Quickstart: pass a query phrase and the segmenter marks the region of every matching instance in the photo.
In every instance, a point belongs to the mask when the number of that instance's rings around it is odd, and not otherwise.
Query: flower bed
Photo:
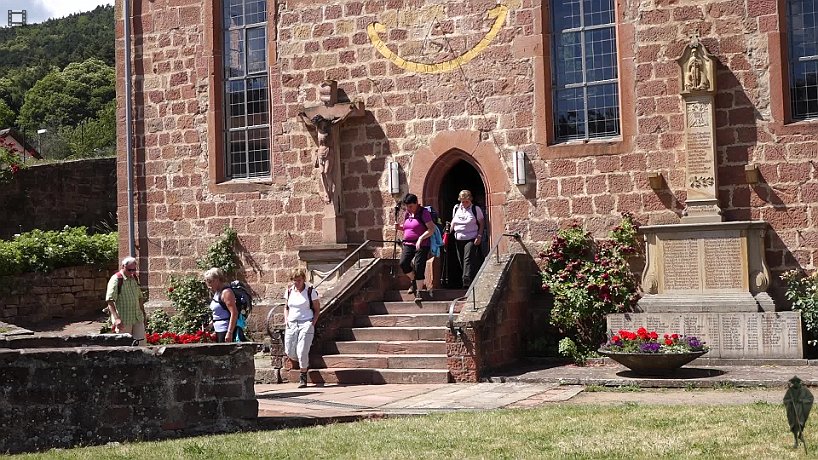
[[[195,333],[187,333],[177,334],[172,332],[168,332],[147,334],[146,340],[149,345],[185,344],[196,343],[207,343],[216,342],[217,338],[216,334],[203,331],[200,330]]]
[[[709,348],[705,343],[694,336],[681,336],[677,334],[663,334],[661,341],[656,331],[647,331],[643,326],[635,332],[621,330],[610,338],[599,350],[615,353],[638,353],[667,354],[701,352],[706,352]]]

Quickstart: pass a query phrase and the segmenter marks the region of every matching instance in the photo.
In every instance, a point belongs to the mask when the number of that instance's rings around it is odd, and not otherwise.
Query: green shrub
[[[810,336],[807,342],[808,344],[814,346],[818,345],[818,271],[808,275],[802,270],[790,270],[781,275],[782,280],[786,283],[785,297],[792,303],[792,310],[801,312],[801,320]]]
[[[156,310],[148,317],[147,324],[147,333],[161,332],[170,331],[172,326],[171,317],[165,312],[161,310]]]
[[[211,314],[209,307],[211,296],[200,274],[175,275],[170,277],[168,291],[168,298],[175,310],[175,314],[169,319],[169,324],[157,323],[151,332],[174,332],[178,334],[193,333],[210,322]],[[234,250],[238,240],[236,231],[228,226],[220,238],[215,241],[208,249],[206,255],[197,261],[197,266],[203,270],[215,267],[221,268],[228,276],[233,275],[238,267],[238,258]]]
[[[610,239],[595,241],[590,234],[575,226],[559,231],[546,251],[540,254],[542,272],[543,288],[553,296],[553,305],[550,315],[550,323],[571,340],[572,345],[560,343],[560,354],[581,361],[606,341],[606,314],[631,311],[638,300],[638,283],[628,263],[628,258],[637,252],[637,226],[629,214],[624,214],[621,223],[610,234]]]
[[[118,255],[118,236],[116,232],[102,234],[88,235],[86,227],[65,228],[60,231],[47,231],[35,230],[17,235],[11,240],[0,240],[0,275],[13,275],[31,272],[49,272],[57,268],[82,265],[103,265],[116,262]]]

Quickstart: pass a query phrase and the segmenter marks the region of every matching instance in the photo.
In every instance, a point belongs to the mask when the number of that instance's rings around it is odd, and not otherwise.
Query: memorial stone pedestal
[[[643,326],[660,334],[671,333],[695,336],[707,342],[711,349],[708,357],[722,358],[783,359],[801,359],[803,354],[800,312],[777,312],[773,301],[767,293],[771,275],[765,261],[764,238],[767,222],[723,222],[718,202],[718,174],[714,125],[715,61],[695,36],[679,60],[682,78],[681,86],[685,107],[686,178],[687,208],[681,224],[646,226],[641,228],[646,244],[646,264],[642,278],[643,295],[635,313],[607,315],[607,326],[610,333],[623,329],[633,330]]]

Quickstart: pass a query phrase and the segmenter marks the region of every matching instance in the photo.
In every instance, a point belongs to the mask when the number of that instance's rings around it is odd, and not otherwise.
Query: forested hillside
[[[111,153],[115,141],[114,107],[114,7],[101,6],[92,11],[21,27],[0,28],[0,129],[11,127],[23,132],[29,140],[35,137],[48,157],[57,158],[87,156]]]

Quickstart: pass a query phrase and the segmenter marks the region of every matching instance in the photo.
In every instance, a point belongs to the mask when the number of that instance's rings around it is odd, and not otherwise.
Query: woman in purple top
[[[434,233],[435,225],[429,211],[419,206],[417,196],[409,192],[402,201],[406,209],[403,225],[396,223],[396,229],[403,231],[403,242],[400,263],[401,268],[411,281],[410,294],[416,294],[416,301],[419,297],[418,292],[418,280],[421,286],[420,290],[425,290],[425,267],[430,249],[430,239]]]

